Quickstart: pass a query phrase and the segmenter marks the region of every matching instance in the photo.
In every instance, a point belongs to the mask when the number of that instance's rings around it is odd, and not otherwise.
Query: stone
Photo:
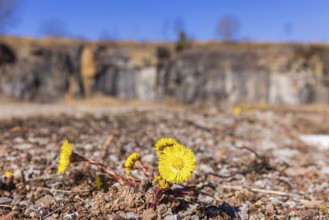
[[[9,203],[14,199],[7,197],[0,197],[0,204]]]
[[[24,182],[25,180],[24,179],[24,175],[22,170],[15,170],[13,176],[14,176],[14,180],[17,182]]]
[[[17,219],[18,212],[16,211],[12,211],[7,214],[1,217],[1,220],[8,220]]]
[[[181,220],[182,218],[178,215],[168,215],[164,217],[164,220]]]
[[[46,209],[50,207],[54,200],[52,196],[48,195],[45,196],[39,199],[35,202],[35,204],[37,207],[44,208]]]
[[[329,98],[329,79],[326,75],[326,68],[329,51],[327,47],[320,47],[297,45],[274,45],[267,47],[257,44],[251,44],[247,47],[238,43],[200,48],[196,47],[176,54],[171,54],[170,46],[148,46],[141,50],[138,46],[127,47],[123,45],[116,46],[95,44],[92,48],[86,43],[80,43],[69,45],[54,44],[50,46],[39,44],[36,40],[33,44],[16,43],[18,44],[0,43],[0,94],[15,98],[43,102],[50,102],[58,100],[70,94],[75,97],[91,95],[98,93],[124,99],[155,100],[170,97],[186,103],[205,102],[219,102],[223,101],[234,102],[267,103],[276,105],[285,104],[312,103],[327,103]]]

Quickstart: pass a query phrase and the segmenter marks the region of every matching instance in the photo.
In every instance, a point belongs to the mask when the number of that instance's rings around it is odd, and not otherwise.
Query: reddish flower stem
[[[91,164],[95,165],[101,169],[107,174],[118,182],[122,185],[129,185],[126,179],[123,177],[117,174],[111,167],[107,167],[102,163],[101,163],[89,158],[85,158],[85,161]]]
[[[148,167],[144,166],[144,164],[140,161],[139,161],[135,163],[135,168],[141,170],[144,174],[149,180],[153,180],[154,178],[153,173],[151,173],[148,171]]]

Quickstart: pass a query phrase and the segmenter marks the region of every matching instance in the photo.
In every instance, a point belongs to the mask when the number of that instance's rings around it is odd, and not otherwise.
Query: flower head
[[[158,140],[155,144],[155,149],[158,154],[162,153],[165,148],[170,147],[171,147],[176,144],[179,144],[175,139],[171,138],[162,138]]]
[[[238,106],[234,108],[234,115],[239,116],[240,116],[242,112],[242,108],[239,106]]]
[[[65,141],[62,146],[61,149],[60,159],[58,167],[58,173],[63,174],[65,174],[64,173],[69,165],[71,161],[71,157],[73,152],[73,145],[71,144],[67,141]]]
[[[161,176],[167,181],[171,183],[182,183],[190,179],[194,170],[196,169],[196,158],[192,150],[183,146],[184,145],[176,144],[171,147],[168,147],[164,149],[159,158],[159,164],[158,169]]]
[[[135,165],[136,162],[140,160],[140,155],[138,153],[134,152],[135,153],[130,154],[126,160],[124,164],[124,166],[126,170],[127,173],[129,173],[134,169]]]
[[[159,185],[161,189],[168,189],[170,186],[168,182],[159,175],[157,176],[153,179],[153,182],[158,184]]]
[[[9,171],[6,171],[5,174],[6,178],[11,178],[9,177],[13,176],[13,173]]]

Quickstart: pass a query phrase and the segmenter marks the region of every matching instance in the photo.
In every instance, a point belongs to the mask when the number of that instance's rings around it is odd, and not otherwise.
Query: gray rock
[[[0,204],[8,203],[12,201],[14,199],[7,197],[0,197]]]
[[[36,206],[42,208],[49,208],[53,202],[54,200],[54,198],[52,196],[48,195],[45,196],[37,200],[35,203]]]
[[[199,169],[201,172],[208,173],[214,173],[214,172],[213,168],[208,165],[204,164],[200,164]]]
[[[218,102],[222,101],[259,103],[282,104],[313,103],[311,102],[327,103],[329,99],[329,86],[327,74],[327,59],[329,52],[328,47],[318,47],[298,45],[273,45],[268,47],[256,44],[247,46],[238,44],[224,44],[207,48],[193,48],[174,55],[157,56],[155,52],[157,48],[153,48],[153,55],[147,59],[142,56],[136,55],[139,48],[122,46],[114,47],[107,45],[96,45],[93,54],[95,65],[95,74],[90,75],[90,83],[85,82],[81,70],[81,56],[84,45],[57,45],[47,46],[36,43],[30,45],[24,44],[11,45],[0,43],[0,93],[14,98],[49,102],[63,98],[72,86],[75,96],[85,95],[90,88],[94,92],[126,99],[132,99],[153,100],[169,96],[188,103],[203,101]],[[151,54],[148,47],[138,52]]]
[[[126,215],[127,219],[138,219],[138,215],[136,213],[132,212],[127,212]]]
[[[199,220],[200,219],[197,215],[193,215],[191,218],[191,220]]]
[[[164,220],[181,220],[182,218],[178,215],[168,215],[164,217]]]
[[[142,158],[142,161],[146,163],[153,163],[155,158],[155,155],[153,154],[146,154],[148,155],[144,155]]]
[[[120,212],[120,217],[124,219],[138,219],[138,215],[132,212]]]

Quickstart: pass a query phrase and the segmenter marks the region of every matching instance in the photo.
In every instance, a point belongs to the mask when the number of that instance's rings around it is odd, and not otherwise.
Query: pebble
[[[322,168],[320,172],[322,175],[329,175],[329,166]]]
[[[200,219],[197,215],[193,215],[191,218],[191,220],[199,220]]]
[[[178,215],[168,215],[164,217],[164,220],[182,220],[182,218]]]
[[[16,182],[24,182],[24,175],[22,170],[15,170],[15,171],[13,175]]]
[[[214,172],[213,168],[206,164],[201,164],[199,165],[199,169],[201,172],[210,173],[214,173]]]
[[[72,213],[65,215],[65,219],[69,220],[73,220],[77,219],[78,215],[78,213]]]
[[[91,144],[86,144],[84,147],[85,150],[88,151],[92,151],[93,149],[93,145]]]
[[[278,205],[282,203],[277,197],[269,197],[270,202],[274,205]]]
[[[20,206],[26,206],[27,207],[31,204],[27,201],[26,200],[19,202],[18,206],[19,205]]]
[[[272,204],[268,204],[267,206],[266,204],[266,212],[271,215],[274,215],[275,214],[275,210],[273,205]]]
[[[1,220],[8,220],[17,219],[18,212],[14,211],[12,211],[6,215],[2,216],[1,215]]]
[[[132,212],[120,212],[120,217],[123,219],[138,219],[138,215]]]
[[[296,207],[296,203],[293,201],[289,201],[285,203],[287,205],[291,208]]]
[[[172,215],[173,213],[172,212],[172,208],[168,208],[165,214],[163,215]]]
[[[18,205],[21,200],[21,198],[17,196],[16,198],[15,196],[11,204],[14,205]]]
[[[249,204],[245,203],[247,204],[243,204],[240,208],[239,206],[240,211],[240,215],[242,219],[249,219],[249,213],[248,215],[249,211]]]
[[[208,203],[209,203],[209,204],[213,202],[213,198],[209,196],[206,196],[203,200],[203,202]]]
[[[36,218],[37,216],[36,212],[32,211],[30,214],[31,219],[32,218]]]
[[[24,139],[20,137],[16,137],[16,139],[15,137],[13,141],[17,143],[21,143],[24,142]]]
[[[11,202],[13,199],[8,197],[0,197],[0,204],[7,203]]]
[[[136,213],[132,212],[128,212],[126,213],[127,219],[138,219],[138,215]]]
[[[154,162],[155,158],[154,154],[153,153],[151,154],[146,154],[146,155],[142,157],[142,160],[143,162],[152,164]]]
[[[49,208],[53,202],[54,200],[52,196],[48,195],[45,196],[37,200],[35,203],[36,206],[44,208]]]

